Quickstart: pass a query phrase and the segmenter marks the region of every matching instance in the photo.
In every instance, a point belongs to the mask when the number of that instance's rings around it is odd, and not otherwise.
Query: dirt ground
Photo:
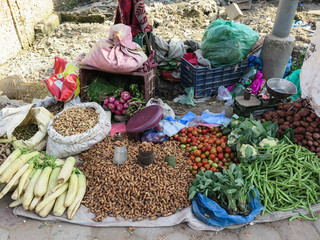
[[[67,7],[68,12],[76,14],[82,14],[97,13],[106,15],[106,20],[103,24],[95,23],[85,23],[65,22],[60,25],[48,36],[38,36],[32,46],[27,50],[22,51],[15,58],[11,59],[6,63],[0,66],[0,76],[1,82],[9,81],[13,75],[19,83],[15,89],[14,95],[18,98],[29,102],[34,98],[43,98],[50,94],[42,80],[48,78],[53,71],[54,56],[58,56],[70,62],[75,62],[79,55],[83,53],[87,53],[97,40],[108,35],[109,28],[113,22],[113,15],[116,5],[113,1],[81,1],[79,5],[73,8]],[[214,1],[209,0],[197,1],[192,0],[188,1],[166,1],[162,0],[156,1],[146,1],[146,8],[149,20],[154,27],[154,32],[163,39],[176,41],[190,39],[201,41],[202,36],[207,26],[214,17],[214,14],[224,9],[217,4],[212,4]],[[252,9],[243,11],[244,17],[237,21],[248,25],[264,36],[272,31],[273,24],[276,14],[278,1],[260,1],[253,1]],[[311,26],[311,30],[307,30],[303,27],[296,27],[292,28],[291,34],[296,37],[296,42],[293,55],[298,58],[301,50],[306,50],[312,36],[312,32],[315,28],[315,23],[320,20],[320,4],[314,1],[310,3],[305,2],[298,10],[296,15],[295,20],[302,20]],[[159,96],[165,99],[171,100],[184,92],[180,84],[173,84],[162,81],[161,85],[158,90]],[[8,84],[1,84],[0,89],[5,93],[11,91]],[[191,107],[182,106],[177,111],[188,109]],[[202,109],[198,103],[195,111]],[[203,108],[210,107],[208,104],[204,104]]]

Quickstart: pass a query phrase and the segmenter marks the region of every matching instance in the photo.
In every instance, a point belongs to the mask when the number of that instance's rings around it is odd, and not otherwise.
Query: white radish
[[[73,170],[73,168],[75,164],[75,158],[73,157],[68,157],[63,165],[58,177],[58,185],[52,190],[53,192],[55,191],[65,183],[69,180],[70,177]]]
[[[45,195],[48,189],[49,178],[52,171],[52,168],[49,166],[45,168],[44,169],[41,174],[34,188],[34,195],[39,198]]]
[[[16,151],[15,149],[1,165],[0,168],[0,176],[8,166],[22,154],[22,151],[20,149],[16,149]]]
[[[42,169],[37,169],[33,175],[25,191],[23,198],[23,204],[22,204],[25,210],[28,210],[30,204],[34,196],[34,187],[40,175],[41,175]]]
[[[16,207],[22,204],[23,198],[22,197],[18,199],[17,200],[12,202],[9,206],[9,207],[13,207],[11,208]]]
[[[24,187],[26,183],[29,178],[29,177],[32,173],[33,169],[32,163],[27,170],[21,177],[19,181],[18,188],[17,187],[18,191],[18,196],[20,196],[22,194]]]
[[[37,197],[35,195],[29,206],[29,210],[32,211],[35,209],[36,205],[40,202],[41,198],[42,197]]]
[[[67,195],[67,191],[65,192],[57,198],[57,199],[54,206],[53,211],[53,215],[58,216],[62,216],[66,209],[65,204],[65,200]]]
[[[10,192],[9,191],[12,187],[19,179],[22,174],[28,169],[29,165],[28,163],[26,164],[14,175],[10,181],[6,186],[1,192],[0,195],[0,200],[6,193]]]
[[[77,194],[78,186],[78,178],[76,173],[72,173],[70,178],[69,181],[69,186],[66,198],[65,199],[65,204],[64,202],[65,207],[67,207],[71,206],[72,203],[75,198],[76,194]]]
[[[17,200],[19,198],[18,195],[18,189],[17,187],[13,193],[12,192],[11,199],[13,200]]]
[[[56,190],[56,191],[49,195],[45,198],[38,204],[36,208],[36,212],[40,212],[43,208],[53,200],[55,200],[57,198],[62,194],[68,189],[68,183],[66,183]]]
[[[86,178],[84,174],[79,174],[78,177],[78,191],[76,196],[72,204],[68,209],[67,214],[68,219],[72,219],[74,216],[76,212],[80,206],[82,200],[85,194],[86,190]]]
[[[32,158],[40,154],[38,153],[40,152],[30,152],[32,153],[25,154],[21,156],[12,162],[4,171],[0,177],[0,182],[2,183],[8,181],[18,170]]]
[[[57,185],[57,179],[59,174],[61,170],[61,168],[54,168],[50,176],[48,187],[48,189],[44,197],[45,198],[52,193],[52,191],[53,187]],[[49,203],[39,212],[36,211],[36,213],[40,215],[41,217],[45,217],[49,214],[55,203],[55,200],[53,200]]]

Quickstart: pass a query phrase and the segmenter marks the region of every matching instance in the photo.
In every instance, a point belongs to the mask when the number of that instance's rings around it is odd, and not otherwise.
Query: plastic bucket
[[[126,159],[128,159],[126,146],[122,146],[122,147],[115,146],[114,154],[113,158],[113,162],[116,164],[122,164],[128,160]]]
[[[143,166],[147,166],[153,163],[155,159],[154,155],[154,151],[153,150],[145,152],[140,150],[139,148],[138,159],[138,163]]]

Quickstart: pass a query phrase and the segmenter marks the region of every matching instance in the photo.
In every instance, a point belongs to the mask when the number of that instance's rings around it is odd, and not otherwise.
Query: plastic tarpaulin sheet
[[[134,221],[130,219],[126,220],[120,217],[119,221],[114,217],[109,217],[105,218],[103,222],[96,222],[91,219],[95,217],[94,213],[88,212],[87,208],[81,205],[79,209],[72,220],[68,220],[65,214],[60,217],[56,217],[50,214],[46,218],[42,218],[35,213],[30,211],[25,211],[22,206],[13,209],[13,213],[16,215],[30,218],[35,219],[42,221],[60,221],[75,224],[87,226],[98,227],[130,227],[128,226],[137,227],[163,227],[174,226],[185,222],[191,228],[195,230],[222,231],[220,230],[226,229],[222,227],[213,226],[209,226],[205,224],[196,218],[192,211],[192,207],[190,206],[170,216],[166,217],[161,217],[157,219],[153,220],[145,219],[141,221]],[[272,222],[281,220],[286,219],[299,214],[300,211],[303,214],[307,214],[310,212],[307,210],[302,209],[298,210],[285,212],[276,212],[272,214],[267,213],[262,216],[258,215],[250,224]],[[243,224],[241,225],[233,225],[226,227],[228,229],[236,229],[244,226],[248,224]],[[320,211],[320,203],[311,207],[312,211]]]

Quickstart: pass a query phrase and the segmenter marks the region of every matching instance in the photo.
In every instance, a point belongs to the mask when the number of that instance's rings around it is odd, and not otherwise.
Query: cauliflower
[[[264,138],[259,144],[260,147],[269,147],[276,146],[278,142],[278,139],[272,138]]]
[[[252,146],[248,144],[243,144],[240,149],[240,154],[241,158],[248,159],[254,158],[257,157],[258,151]]]

